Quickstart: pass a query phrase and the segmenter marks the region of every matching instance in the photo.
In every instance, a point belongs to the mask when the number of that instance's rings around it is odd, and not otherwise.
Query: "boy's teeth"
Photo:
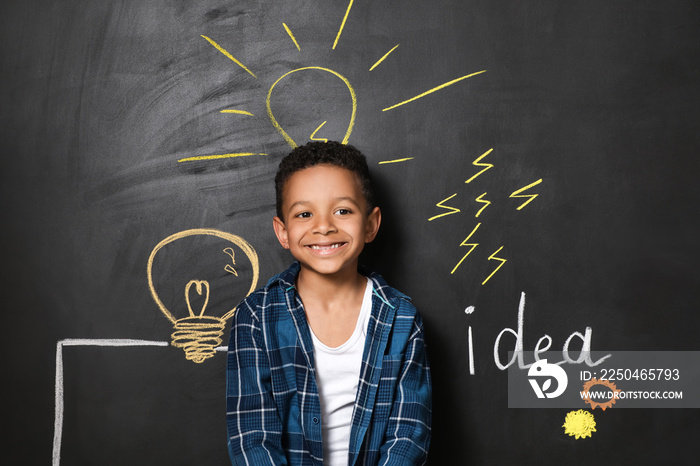
[[[337,243],[334,244],[326,246],[312,245],[311,248],[314,249],[329,249],[336,248],[340,245]]]

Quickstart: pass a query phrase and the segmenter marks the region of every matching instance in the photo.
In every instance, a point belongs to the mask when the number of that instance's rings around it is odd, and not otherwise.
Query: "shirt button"
[[[317,417],[313,417],[312,421],[313,421],[314,424],[318,424],[319,420]]]

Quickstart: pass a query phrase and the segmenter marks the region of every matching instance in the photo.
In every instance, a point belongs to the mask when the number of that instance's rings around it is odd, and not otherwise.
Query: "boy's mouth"
[[[307,247],[313,250],[322,252],[331,251],[341,247],[347,243],[343,242],[339,242],[341,243],[323,244],[316,244],[308,245]]]

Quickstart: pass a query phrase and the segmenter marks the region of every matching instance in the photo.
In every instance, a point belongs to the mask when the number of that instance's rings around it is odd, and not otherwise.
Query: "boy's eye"
[[[347,215],[351,213],[352,212],[348,209],[341,208],[336,211],[336,214],[341,215]]]
[[[294,217],[303,218],[309,218],[311,217],[311,213],[309,212],[302,212],[298,214]]]

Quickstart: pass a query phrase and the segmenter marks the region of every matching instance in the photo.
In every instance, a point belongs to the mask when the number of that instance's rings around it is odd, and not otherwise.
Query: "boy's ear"
[[[284,249],[289,249],[289,245],[288,234],[286,227],[283,221],[278,217],[276,215],[273,219],[273,227],[277,238]]]
[[[375,207],[368,216],[367,220],[367,224],[365,238],[365,243],[369,243],[374,240],[378,232],[381,222],[381,212],[379,207]]]

